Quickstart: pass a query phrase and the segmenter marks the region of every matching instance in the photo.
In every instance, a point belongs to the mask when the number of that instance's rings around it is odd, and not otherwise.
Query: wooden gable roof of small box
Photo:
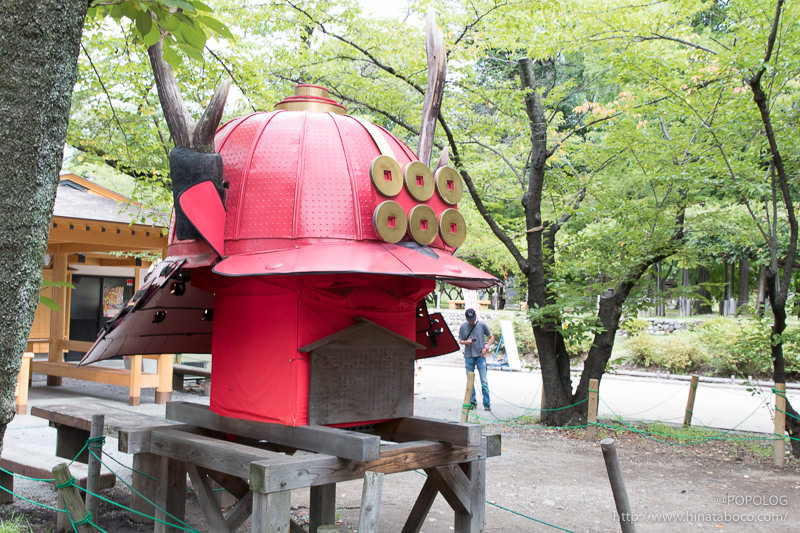
[[[367,319],[359,318],[358,323],[305,346],[298,350],[310,353],[308,424],[315,425],[346,424],[365,423],[413,415],[414,362],[416,351],[425,347]]]

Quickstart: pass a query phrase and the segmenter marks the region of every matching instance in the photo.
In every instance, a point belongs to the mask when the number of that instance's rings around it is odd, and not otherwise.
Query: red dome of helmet
[[[295,94],[276,105],[276,111],[256,113],[232,120],[219,128],[214,142],[223,162],[224,231],[220,231],[224,258],[213,270],[222,275],[257,275],[335,272],[358,272],[482,280],[479,287],[494,284],[496,279],[450,256],[466,232],[463,219],[454,207],[462,187],[459,177],[450,168],[449,181],[441,180],[439,188],[431,171],[419,162],[412,150],[391,133],[373,124],[343,113],[344,108],[326,96],[327,90],[313,86],[298,86]],[[173,239],[170,255],[192,256],[191,245]],[[441,233],[440,224],[448,233]]]

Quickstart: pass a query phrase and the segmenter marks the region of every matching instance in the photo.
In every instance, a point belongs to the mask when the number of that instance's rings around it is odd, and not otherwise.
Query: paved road
[[[607,375],[601,381],[599,411],[600,418],[613,418],[619,416],[626,420],[660,421],[680,424],[683,420],[689,388],[689,382],[666,379]],[[726,429],[734,428],[742,430],[769,433],[773,432],[773,394],[768,386],[755,393],[747,391],[745,385],[709,383],[701,382],[698,387],[694,409],[693,424]],[[423,361],[416,398],[416,414],[423,416],[438,416],[458,420],[466,381],[460,358],[451,355]],[[492,399],[493,417],[504,420],[527,414],[538,418],[541,398],[541,375],[537,372],[511,372],[490,370],[488,379]],[[787,395],[795,406],[800,405],[800,391],[790,390]],[[489,419],[489,415],[480,408],[476,413],[483,419]]]

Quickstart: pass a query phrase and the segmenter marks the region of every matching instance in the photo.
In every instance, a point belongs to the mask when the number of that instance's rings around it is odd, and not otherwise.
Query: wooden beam
[[[380,455],[380,438],[377,436],[321,426],[289,426],[229,418],[211,412],[207,406],[186,402],[171,402],[167,404],[166,418],[191,425],[288,446],[338,456],[357,461],[367,461],[377,459]]]
[[[159,428],[151,431],[150,440],[150,453],[178,460],[184,459],[191,451],[192,463],[199,467],[220,472],[247,479],[251,470],[250,466],[252,462],[263,461],[280,464],[285,461],[292,459],[282,454],[254,447],[212,438],[190,432],[186,430],[178,430],[170,428]]]
[[[231,533],[224,516],[221,511],[218,502],[214,496],[213,491],[208,481],[208,477],[199,471],[197,467],[193,464],[187,463],[186,466],[193,488],[205,516],[210,529],[216,533]]]
[[[162,233],[161,228],[146,226],[130,225],[119,223],[101,223],[77,219],[69,219],[55,218],[51,223],[48,245],[68,244],[72,246],[71,252],[83,251],[74,245],[107,245],[109,251],[120,250],[157,250],[163,248],[166,238]],[[96,249],[91,251],[100,251]]]
[[[481,444],[481,426],[477,424],[459,423],[419,417],[404,417],[376,424],[374,431],[384,439],[396,442],[405,442],[419,440],[427,440],[447,442],[461,446],[477,446]]]
[[[331,456],[319,454],[295,459],[287,457],[281,461],[257,461],[252,463],[250,473],[250,486],[253,491],[268,492],[278,490],[289,490],[303,487],[337,483],[361,478],[367,470],[388,474],[478,460],[486,457],[485,446],[475,447],[458,447],[443,443],[422,441],[409,443],[387,445],[381,448],[381,459],[364,462],[355,462]]]
[[[401,533],[419,533],[421,529],[438,492],[433,481],[429,477],[425,482],[406,521]]]
[[[231,532],[235,531],[251,516],[253,507],[253,500],[254,492],[248,491],[243,497],[236,502],[233,507],[225,516],[226,522],[228,527]]]
[[[64,377],[128,387],[130,386],[130,370],[97,366],[88,366],[78,367],[77,363],[41,361],[33,360],[32,365],[32,372],[52,376]],[[157,374],[141,374],[141,388],[156,387],[158,378]]]
[[[471,488],[469,480],[461,468],[457,465],[446,465],[448,466],[430,468],[425,470],[429,477],[433,482],[438,490],[456,513],[470,513],[470,494]]]

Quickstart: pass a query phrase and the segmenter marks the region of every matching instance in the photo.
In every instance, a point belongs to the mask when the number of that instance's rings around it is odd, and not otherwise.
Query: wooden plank
[[[367,323],[357,325],[319,341],[323,342],[340,334],[360,328],[357,335],[342,336],[336,340],[314,348],[310,356],[308,416],[308,424],[323,425],[380,420],[413,415],[414,362],[415,346],[408,339],[398,340],[396,334]]]
[[[433,481],[429,478],[425,482],[406,521],[401,533],[419,533],[421,529],[438,492]]]
[[[125,369],[111,368],[96,366],[88,366],[78,367],[77,363],[67,362],[37,361],[35,359],[32,363],[32,373],[46,374],[50,376],[57,376],[109,384],[126,387],[130,387],[130,371]],[[141,377],[141,387],[146,388],[156,387],[158,383],[158,374],[144,373]]]
[[[178,460],[190,460],[195,466],[224,473],[246,479],[250,473],[250,463],[263,460],[279,463],[286,460],[287,456],[274,452],[254,447],[226,441],[170,428],[161,428],[152,430],[150,440],[150,453]]]
[[[265,493],[254,492],[253,503],[253,508],[252,533],[288,533],[290,526],[290,515],[291,491],[282,491],[265,494]]]
[[[39,478],[50,478],[52,467],[62,462],[63,458],[40,452],[29,448],[23,449],[17,448],[9,444],[4,444],[0,461],[0,467],[12,472],[28,477]],[[75,462],[70,465],[71,473],[75,478],[78,485],[85,488],[88,474],[88,468],[86,464]],[[116,476],[108,470],[100,473],[99,484],[99,490],[114,487]]]
[[[356,461],[365,461],[377,459],[380,455],[380,437],[334,428],[318,426],[299,426],[295,427],[223,417],[213,412],[206,406],[184,402],[171,402],[167,404],[166,418],[196,426],[301,449],[333,455]]]
[[[309,521],[309,533],[316,533],[319,526],[329,524],[334,524],[336,519],[335,501],[336,497],[336,483],[322,485],[311,487],[310,492]]]
[[[186,470],[182,462],[165,457],[160,457],[157,489],[154,533],[177,533],[184,530],[172,526],[177,524],[185,519]]]
[[[91,418],[93,414],[105,414],[105,423],[104,434],[118,439],[120,430],[140,430],[152,427],[171,426],[181,425],[176,422],[124,408],[92,398],[79,399],[76,403],[51,403],[32,406],[30,414],[50,421],[52,425],[62,425],[89,432],[91,428]],[[135,454],[137,450],[119,450]]]
[[[448,466],[430,468],[425,470],[429,477],[434,483],[437,489],[443,496],[453,510],[457,512],[465,513],[469,513],[470,509],[470,483],[463,471],[458,465],[446,465]]]
[[[173,374],[184,375],[189,375],[202,377],[209,378],[211,377],[211,369],[181,364],[172,364]]]
[[[397,442],[404,442],[420,440],[424,440],[448,442],[460,446],[479,446],[481,442],[481,425],[475,424],[459,423],[420,417],[404,417],[380,423],[375,425],[375,432],[385,440]]]
[[[421,441],[417,442],[387,445],[382,448],[380,459],[366,462],[354,462],[331,456],[321,454],[314,456],[299,458],[286,457],[283,461],[256,461],[251,465],[250,478],[250,489],[262,492],[285,490],[342,482],[360,478],[368,470],[387,474],[484,459],[486,456],[485,447],[458,447],[443,443]]]
[[[485,530],[485,494],[486,480],[485,459],[482,459],[461,465],[465,472],[470,484],[469,494],[470,498],[469,512],[460,512],[456,511],[454,528],[456,533],[483,533]]]
[[[201,473],[194,464],[187,463],[185,466],[189,475],[195,493],[205,516],[210,529],[216,533],[231,533],[228,525],[220,509],[219,504],[214,495],[207,476]]]
[[[364,481],[362,491],[361,507],[357,531],[361,533],[377,533],[378,529],[379,516],[384,474],[370,471],[364,472]]]

